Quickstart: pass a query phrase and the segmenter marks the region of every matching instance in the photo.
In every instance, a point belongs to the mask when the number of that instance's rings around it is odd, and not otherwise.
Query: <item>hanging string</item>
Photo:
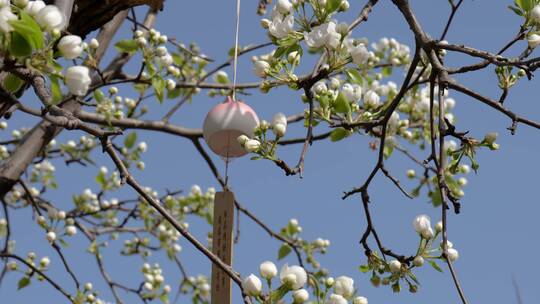
[[[232,94],[232,98],[236,101],[236,88],[237,72],[238,50],[239,38],[239,34],[240,12],[240,0],[236,0],[236,22],[235,41],[233,63],[233,83]]]
[[[239,38],[239,34],[240,12],[240,0],[236,0],[236,18],[235,41],[234,49],[233,66],[233,78],[232,97],[233,101],[236,101],[236,92],[237,70],[238,52]],[[230,163],[229,156],[229,151],[227,148],[227,154],[225,162],[225,183],[224,187],[226,191],[228,188],[228,181],[229,177],[228,175],[229,161]],[[227,142],[230,147],[230,135],[231,134],[227,133]]]
[[[229,156],[229,149],[227,149],[227,152],[225,160],[225,179],[224,190],[228,191],[228,178],[229,180],[228,172],[230,159]],[[230,147],[230,132],[227,132],[227,142]]]

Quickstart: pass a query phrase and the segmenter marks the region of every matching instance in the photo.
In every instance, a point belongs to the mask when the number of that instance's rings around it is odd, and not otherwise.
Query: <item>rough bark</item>
[[[148,5],[152,9],[157,11],[162,9],[164,0],[75,0],[70,23],[67,29],[69,32],[84,37],[91,32],[99,28],[104,24],[111,20],[115,15],[121,11],[134,7],[142,5]]]

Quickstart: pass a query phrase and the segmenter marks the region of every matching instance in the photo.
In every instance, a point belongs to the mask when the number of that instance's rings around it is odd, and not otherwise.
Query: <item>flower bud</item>
[[[89,47],[93,49],[97,49],[99,46],[99,41],[97,39],[93,38],[90,40]]]
[[[24,9],[30,16],[36,16],[40,10],[42,10],[46,5],[43,1],[39,0],[35,1],[28,2]]]
[[[75,226],[71,225],[70,225],[66,227],[66,235],[71,236],[75,235],[77,232],[77,230]]]
[[[292,296],[294,301],[294,303],[301,304],[299,303],[303,303],[307,301],[309,297],[309,294],[307,290],[303,289],[299,289],[299,290],[294,291]]]
[[[290,1],[288,0],[278,0],[276,6],[277,11],[281,14],[285,15],[289,13],[291,11],[292,7],[292,5]]]
[[[305,270],[301,267],[296,265],[289,267],[286,263],[282,268],[280,274],[280,279],[282,283],[287,285],[294,290],[297,290],[301,288],[306,284],[307,280],[307,274]]]
[[[345,276],[341,276],[335,279],[334,288],[334,293],[337,294],[341,295],[346,298],[350,298],[354,293],[354,282],[352,278]]]
[[[35,17],[35,19],[42,28],[47,31],[51,31],[55,29],[62,30],[65,24],[65,20],[64,15],[60,11],[57,6],[53,5],[47,5],[40,10]]]
[[[80,96],[84,96],[87,92],[91,83],[91,79],[89,75],[89,68],[82,66],[72,66],[67,69],[65,74],[64,81],[68,87],[70,92],[75,95]]]
[[[277,270],[276,266],[273,262],[269,261],[262,262],[259,268],[261,276],[266,279],[270,279],[276,276],[277,274]]]
[[[416,232],[420,234],[425,230],[427,230],[431,228],[430,218],[426,215],[420,215],[416,217],[413,222],[413,226]]]
[[[422,231],[421,234],[422,238],[429,240],[433,238],[434,237],[434,233],[431,227],[429,227],[429,228]]]
[[[368,299],[364,297],[360,296],[355,298],[354,297],[353,304],[368,304]]]
[[[250,153],[255,152],[260,148],[261,144],[258,140],[254,139],[250,139],[246,141],[244,145],[245,150]]]
[[[78,57],[82,52],[83,51],[82,46],[81,47],[82,40],[79,36],[73,35],[67,35],[63,37],[62,37],[58,43],[57,47],[61,54],[68,59],[74,59]]]
[[[43,257],[40,261],[40,266],[44,268],[46,268],[50,263],[50,259],[47,257]]]
[[[25,8],[28,4],[29,0],[12,0],[13,4],[20,8]]]
[[[415,170],[411,169],[410,168],[407,172],[407,177],[411,179],[416,177],[416,173]]]
[[[416,256],[413,261],[413,265],[417,267],[421,267],[424,263],[424,258],[421,256]]]
[[[167,90],[171,91],[175,89],[176,89],[176,85],[177,85],[175,81],[171,79],[167,79],[166,84]]]
[[[286,129],[286,125],[280,123],[273,125],[272,129],[274,133],[277,137],[283,137],[285,135]]]
[[[498,133],[496,132],[491,132],[487,134],[486,133],[484,140],[488,145],[492,145],[494,143],[498,136]]]
[[[56,239],[56,233],[52,231],[51,231],[46,234],[46,239],[51,243],[53,243]]]
[[[265,61],[259,60],[254,63],[254,72],[258,77],[265,78],[270,68],[270,67],[269,63]]]
[[[265,28],[263,29],[268,29],[269,27],[272,23],[273,22],[268,19],[261,19],[260,23],[261,25],[261,27]]]
[[[536,34],[531,34],[527,39],[529,48],[533,49],[540,45],[540,35]]]
[[[249,140],[249,137],[245,135],[241,135],[237,138],[237,142],[241,144],[242,146],[246,144],[245,143]]]
[[[300,53],[299,55],[298,51],[292,51],[294,52],[290,52],[287,56],[287,60],[289,63],[290,64],[294,65],[298,65],[300,60]]]
[[[391,272],[393,273],[397,273],[401,271],[401,263],[397,260],[393,260],[388,263]]]
[[[442,232],[443,228],[443,224],[442,221],[439,221],[435,226],[435,231],[438,233]]]
[[[449,261],[454,262],[459,258],[459,254],[457,250],[453,248],[448,248],[447,251],[446,255]]]
[[[325,285],[329,288],[333,286],[335,282],[334,278],[330,277],[325,280]]]
[[[142,47],[146,45],[147,43],[147,42],[146,38],[145,38],[141,36],[141,37],[136,38],[136,41],[139,47]]]
[[[243,288],[245,293],[252,296],[256,296],[260,294],[262,290],[262,284],[259,278],[253,274],[251,274],[243,281],[242,286]]]

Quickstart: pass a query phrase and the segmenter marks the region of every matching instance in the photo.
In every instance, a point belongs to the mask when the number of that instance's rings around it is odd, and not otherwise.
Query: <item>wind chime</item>
[[[254,110],[246,104],[236,99],[236,86],[240,8],[240,0],[236,0],[236,20],[235,43],[233,62],[233,79],[232,94],[223,102],[213,107],[206,116],[203,127],[204,138],[211,150],[225,161],[225,182],[224,191],[216,193],[214,201],[213,234],[212,252],[228,265],[232,265],[234,209],[234,194],[228,189],[228,168],[230,160],[248,154],[236,139],[241,135],[253,136],[254,128],[258,126],[259,120]],[[231,280],[226,273],[213,263],[211,281],[211,304],[230,304],[232,300]]]

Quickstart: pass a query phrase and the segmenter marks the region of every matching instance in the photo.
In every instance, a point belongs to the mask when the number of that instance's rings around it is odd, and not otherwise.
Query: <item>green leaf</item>
[[[93,95],[97,102],[100,103],[104,101],[105,99],[105,95],[101,90],[97,89],[95,91],[94,89]]]
[[[357,70],[353,69],[348,69],[344,71],[349,81],[353,83],[362,85],[363,83],[363,79],[361,75]]]
[[[292,250],[291,247],[286,244],[283,244],[280,248],[278,252],[278,260],[280,260],[284,258],[289,254],[290,254],[291,250]]]
[[[137,134],[136,132],[132,132],[125,138],[124,143],[124,144],[126,148],[131,149],[134,145],[137,139]]]
[[[26,277],[24,277],[20,279],[18,283],[18,290],[22,289],[26,287],[31,283],[30,278]]]
[[[170,91],[167,91],[167,98],[169,99],[173,99],[178,97],[179,95],[180,97],[181,92],[181,88],[176,88]]]
[[[100,188],[104,188],[106,185],[106,179],[104,175],[100,173],[96,176],[96,182],[102,187]]]
[[[359,269],[362,273],[367,273],[370,269],[368,265],[361,265],[360,264]]]
[[[519,16],[523,16],[523,13],[519,8],[511,6],[508,6],[509,9],[513,11],[513,12]]]
[[[51,88],[52,95],[53,99],[53,104],[57,104],[61,101],[63,96],[61,90],[59,78],[55,76],[50,76]]]
[[[152,85],[157,98],[158,98],[159,102],[162,103],[164,98],[165,85],[165,81],[161,76],[157,76],[157,75],[152,78]]]
[[[3,84],[4,90],[5,88],[8,92],[13,93],[17,91],[23,86],[24,82],[24,81],[20,79],[20,78],[13,74],[9,73],[4,80]]]
[[[340,92],[334,103],[334,110],[339,113],[350,113],[351,111],[351,107],[349,102],[342,92]]]
[[[120,52],[131,53],[136,52],[138,49],[138,45],[136,41],[132,39],[126,39],[118,41],[115,45],[115,48]]]
[[[387,77],[391,75],[392,74],[392,70],[393,70],[391,66],[387,66],[382,68],[382,75],[385,77]]]
[[[428,260],[428,262],[433,268],[439,272],[441,272],[442,274],[443,271],[440,267],[436,262],[432,260]]]
[[[340,7],[342,0],[328,0],[326,4],[326,9],[328,13],[331,13],[335,11]]]
[[[20,34],[28,43],[32,49],[40,49],[44,47],[44,36],[42,31],[38,23],[31,17],[28,14],[21,10],[19,11],[20,15],[20,19],[10,21],[10,25],[14,28],[14,33]]]
[[[332,142],[340,141],[341,140],[349,135],[349,131],[345,129],[340,127],[333,130],[330,135],[330,138]]]
[[[17,32],[12,32],[11,41],[9,47],[10,54],[11,54],[17,57],[26,57],[31,55],[32,53],[32,47],[29,43],[22,35]]]

